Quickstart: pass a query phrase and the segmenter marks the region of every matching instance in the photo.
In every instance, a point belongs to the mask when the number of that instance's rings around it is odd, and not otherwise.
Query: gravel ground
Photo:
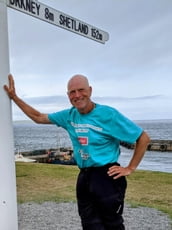
[[[81,230],[80,219],[78,215],[76,203],[62,203],[46,202],[42,204],[31,203],[27,203],[18,205],[19,230]],[[133,208],[127,205],[126,204],[124,211],[124,215],[126,230],[172,230],[171,226],[171,222],[168,216],[159,211],[155,209],[143,207]]]

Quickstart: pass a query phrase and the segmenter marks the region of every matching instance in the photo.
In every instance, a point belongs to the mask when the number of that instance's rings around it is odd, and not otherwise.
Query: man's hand
[[[21,98],[17,96],[15,88],[14,80],[12,75],[10,73],[8,77],[9,79],[9,86],[5,85],[4,84],[4,88],[8,95],[10,99],[12,99],[15,104],[30,118],[35,122],[40,124],[51,124],[51,123],[48,118],[48,115],[43,113],[40,113],[39,111],[32,107],[28,104],[24,102]]]
[[[5,85],[4,84],[4,88],[8,95],[10,99],[14,99],[12,98],[16,97],[16,94],[14,81],[13,77],[10,73],[8,76],[9,82],[9,86]]]
[[[116,179],[122,176],[127,176],[131,174],[133,170],[128,167],[123,167],[115,165],[111,167],[110,167],[108,171],[108,175],[111,176],[113,176],[113,179]]]
[[[116,165],[113,166],[109,168],[108,173],[109,176],[113,176],[114,179],[116,179],[122,176],[127,176],[129,175],[136,169],[143,157],[147,148],[147,146],[150,141],[150,139],[148,135],[143,131],[142,133],[136,142],[136,144],[132,158],[129,163],[127,167],[116,166]]]

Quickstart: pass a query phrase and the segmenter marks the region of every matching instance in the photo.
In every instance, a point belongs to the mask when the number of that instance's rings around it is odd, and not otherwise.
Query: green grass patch
[[[53,201],[60,202],[71,201],[75,201],[75,189],[76,179],[78,172],[77,167],[73,166],[65,166],[49,164],[25,163],[17,163],[16,166],[17,188],[17,197],[19,203],[29,202],[33,201],[34,202]]]
[[[66,202],[72,201],[76,201],[75,189],[76,181],[79,170],[76,166],[55,165],[51,164],[25,163],[16,163],[17,191],[17,197],[19,203],[30,202],[35,202],[40,203],[45,201]],[[131,175],[127,177],[128,185],[126,196],[126,202],[130,203],[134,207],[139,206],[143,206],[155,208],[169,214],[172,220],[172,174],[170,173],[155,172],[149,171],[138,170]]]
[[[126,197],[126,201],[130,203],[135,206],[145,206],[155,208],[169,214],[172,219],[172,174],[170,173],[155,172],[149,171],[137,170],[135,173],[131,174],[128,178],[128,187]]]

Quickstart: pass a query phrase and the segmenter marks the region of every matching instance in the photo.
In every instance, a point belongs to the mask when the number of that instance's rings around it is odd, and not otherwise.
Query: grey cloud
[[[100,95],[103,97],[93,97],[94,101],[118,107],[135,114],[135,110],[142,112],[146,111],[145,106],[153,108],[151,116],[157,107],[157,115],[161,107],[163,112],[162,117],[166,117],[166,115],[171,113],[169,108],[171,104],[169,98],[171,94],[171,74],[172,52],[171,39],[172,41],[172,16],[171,12],[172,6],[172,1],[168,0],[147,0],[113,1],[115,0],[103,1],[96,0],[78,1],[73,0],[69,1],[65,0],[53,1],[41,0],[46,4],[97,27],[109,32],[110,38],[108,42],[104,45],[95,42],[54,26],[13,10],[9,9],[8,13],[9,17],[9,28],[10,70],[15,77],[16,81],[16,87],[19,91],[20,95],[34,96],[34,98],[24,98],[35,107],[55,110],[70,106],[67,96],[51,96],[47,97],[47,95],[65,94],[63,90],[69,77],[77,72],[87,75],[96,87],[94,90],[95,95]],[[107,97],[109,94],[116,97]],[[41,95],[46,95],[43,97],[37,97]],[[117,97],[121,95],[124,97]]]
[[[132,101],[147,100],[151,100],[162,99],[166,97],[163,95],[149,95],[151,96],[137,97],[110,97],[106,96],[102,97],[92,97],[92,100],[96,102],[99,101],[99,102],[103,102],[110,103],[116,101],[120,102],[125,101]],[[68,100],[67,96],[43,96],[41,97],[35,97],[25,98],[25,100],[29,103],[36,105],[37,104],[56,104],[61,105],[65,104],[65,105],[69,104],[69,100]]]

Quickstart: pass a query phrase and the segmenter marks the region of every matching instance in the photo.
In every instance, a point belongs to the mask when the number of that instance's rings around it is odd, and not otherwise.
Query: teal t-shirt
[[[142,129],[115,109],[109,106],[96,104],[95,108],[91,112],[87,114],[80,114],[77,109],[73,107],[70,109],[63,110],[59,112],[48,114],[48,117],[50,121],[58,126],[62,127],[67,130],[70,136],[73,146],[74,153],[74,157],[76,161],[79,168],[92,167],[96,167],[105,165],[105,164],[117,162],[119,157],[120,151],[119,147],[120,140],[129,143],[135,143],[136,141],[143,131]]]

